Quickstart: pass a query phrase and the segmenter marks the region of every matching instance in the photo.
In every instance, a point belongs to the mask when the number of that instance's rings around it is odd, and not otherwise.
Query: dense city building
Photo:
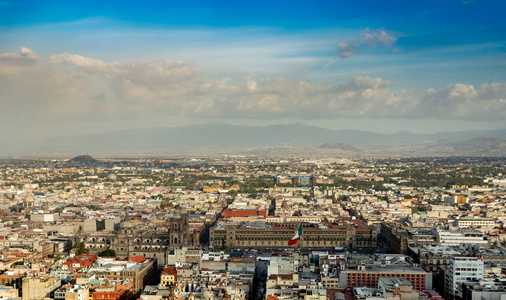
[[[221,157],[172,160],[113,161],[96,165],[67,165],[65,161],[36,162],[39,167],[0,165],[0,212],[2,219],[0,230],[0,269],[0,297],[31,299],[50,297],[57,299],[262,299],[385,299],[442,300],[441,296],[475,300],[479,297],[503,297],[506,265],[505,231],[503,224],[506,219],[506,189],[484,186],[491,174],[502,179],[504,163],[492,167],[477,160],[431,161],[346,159],[325,161],[291,159],[276,162],[262,158]],[[459,184],[444,181],[428,184],[426,173],[439,179],[450,178]]]

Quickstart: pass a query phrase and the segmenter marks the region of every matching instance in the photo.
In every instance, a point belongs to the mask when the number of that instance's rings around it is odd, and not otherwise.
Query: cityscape
[[[505,158],[477,158],[455,157],[340,159],[242,156],[184,157],[144,159],[95,159],[87,154],[70,159],[5,159],[0,166],[1,212],[0,246],[3,250],[0,295],[5,298],[44,299],[388,299],[395,296],[416,299],[498,297],[505,293],[503,264],[506,259],[505,203],[506,197]]]
[[[0,219],[0,300],[185,300],[506,300],[506,17],[506,0],[346,1],[206,1],[0,0]]]

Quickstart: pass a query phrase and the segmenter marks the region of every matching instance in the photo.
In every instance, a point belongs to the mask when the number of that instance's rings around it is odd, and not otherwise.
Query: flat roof
[[[367,265],[365,270],[350,269],[342,271],[340,272],[347,273],[376,273],[380,274],[389,273],[414,273],[427,274],[431,274],[431,273],[424,271],[422,268],[418,267],[404,266],[394,265],[379,266],[381,265]]]

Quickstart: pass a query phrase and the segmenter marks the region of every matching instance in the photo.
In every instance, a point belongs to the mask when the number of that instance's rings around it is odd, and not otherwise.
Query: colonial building
[[[170,221],[170,227],[167,233],[153,233],[149,234],[141,233],[131,221],[127,214],[116,233],[97,233],[81,235],[78,239],[77,243],[84,243],[86,248],[90,250],[90,253],[99,253],[107,249],[111,249],[115,251],[117,256],[121,257],[136,256],[140,256],[157,259],[158,265],[163,267],[167,262],[167,255],[171,253],[174,249],[182,247],[190,247],[198,245],[198,235],[190,232],[188,223],[189,219],[186,209],[175,210],[174,215]]]
[[[217,222],[215,226],[210,229],[210,245],[216,248],[239,247],[287,247],[287,243],[293,236],[295,231],[298,227],[300,223],[274,223],[266,224],[266,228],[255,228],[249,224],[242,224],[236,225]],[[299,246],[310,248],[341,247],[377,247],[377,232],[376,228],[367,226],[364,222],[355,219],[353,220],[348,219],[338,222],[321,224],[309,223],[303,224],[303,232],[301,237]]]

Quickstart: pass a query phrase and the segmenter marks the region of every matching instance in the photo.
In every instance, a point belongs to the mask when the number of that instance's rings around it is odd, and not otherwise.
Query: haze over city
[[[0,1],[0,125],[5,143],[74,135],[103,133],[123,129],[169,127],[218,122],[239,125],[263,126],[277,124],[301,123],[335,130],[356,129],[382,133],[393,133],[402,130],[420,133],[483,129],[502,129],[506,127],[506,36],[505,1],[495,1],[258,1],[243,3],[228,1],[152,1],[142,5],[136,1],[107,2],[101,1],[7,1]]]

